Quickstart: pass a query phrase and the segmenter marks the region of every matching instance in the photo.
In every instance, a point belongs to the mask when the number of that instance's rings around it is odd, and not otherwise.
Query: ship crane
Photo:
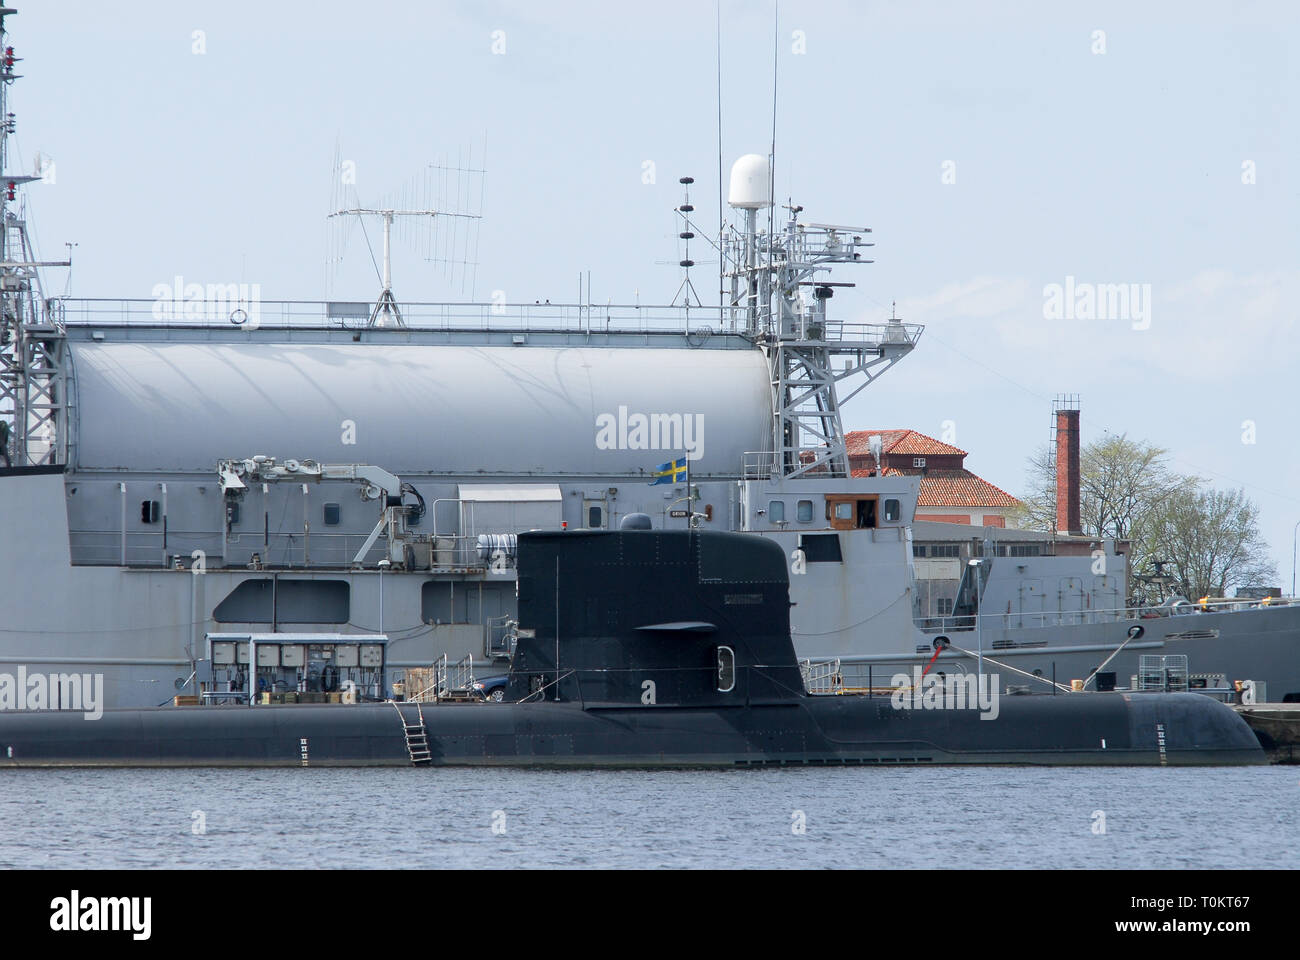
[[[248,459],[220,460],[217,469],[223,497],[228,501],[242,498],[250,483],[268,484],[281,482],[316,483],[332,480],[348,481],[361,485],[360,496],[363,501],[382,501],[383,509],[379,520],[352,560],[353,565],[360,566],[380,535],[385,534],[388,542],[387,559],[396,567],[407,568],[411,536],[406,525],[413,510],[417,518],[425,512],[424,500],[415,488],[388,471],[376,466],[359,464],[323,464],[311,459],[278,461],[270,456],[258,455]],[[412,506],[404,505],[404,496],[411,493],[418,502]]]

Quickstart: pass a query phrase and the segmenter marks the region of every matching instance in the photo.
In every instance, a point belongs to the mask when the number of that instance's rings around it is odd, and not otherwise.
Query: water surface
[[[848,768],[699,771],[562,771],[507,769],[387,769],[11,770],[0,773],[0,868],[183,868],[606,867],[1061,868],[1300,867],[1296,844],[1300,805],[1300,768]]]

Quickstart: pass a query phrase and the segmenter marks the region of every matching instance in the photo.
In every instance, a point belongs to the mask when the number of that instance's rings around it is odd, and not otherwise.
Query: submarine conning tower
[[[624,530],[581,532],[528,532],[518,537],[519,633],[506,697],[513,701],[562,700],[593,704],[696,706],[743,705],[804,697],[804,688],[790,634],[789,582],[785,554],[776,543],[741,534],[692,530]]]

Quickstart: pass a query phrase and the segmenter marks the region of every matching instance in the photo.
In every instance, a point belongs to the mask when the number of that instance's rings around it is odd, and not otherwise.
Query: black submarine
[[[0,712],[0,766],[269,766],[504,765],[570,767],[750,767],[798,765],[998,764],[1081,765],[1248,765],[1268,762],[1254,734],[1234,710],[1194,693],[1080,693],[979,697],[938,690],[829,695],[807,693],[791,639],[788,561],[778,544],[752,536],[720,532],[625,529],[616,531],[521,533],[518,545],[519,637],[511,665],[505,704],[457,704],[390,701],[358,704],[163,707],[107,710],[98,719],[56,710]]]

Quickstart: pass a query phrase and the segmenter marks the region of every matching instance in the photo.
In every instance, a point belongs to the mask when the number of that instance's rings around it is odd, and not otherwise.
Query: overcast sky
[[[1292,3],[782,3],[779,16],[776,192],[805,206],[809,219],[871,225],[878,262],[831,278],[860,284],[831,304],[842,319],[883,320],[896,300],[900,317],[927,325],[918,350],[847,406],[845,428],[908,426],[939,437],[950,420],[971,469],[1015,494],[1024,491],[1026,456],[1048,438],[1053,394],[1080,393],[1084,440],[1121,432],[1171,449],[1176,469],[1247,490],[1260,506],[1281,583],[1290,587],[1293,526],[1300,518],[1300,445],[1295,428],[1300,260],[1297,6]],[[711,3],[103,2],[21,0],[10,26],[25,78],[12,91],[19,132],[15,167],[31,168],[37,151],[54,161],[54,183],[29,187],[40,254],[53,259],[75,241],[73,297],[147,297],[160,281],[257,282],[265,299],[373,299],[379,282],[355,225],[341,266],[327,270],[335,153],[356,168],[355,202],[378,204],[438,162],[468,157],[486,169],[475,269],[448,273],[407,241],[396,250],[394,286],[399,299],[576,299],[578,273],[592,271],[594,300],[668,302],[680,283],[675,215],[680,175],[694,175],[697,207],[717,209],[715,10]],[[723,167],[745,152],[766,153],[771,139],[772,2],[722,0]],[[1151,285],[1147,318],[1046,316],[1044,287],[1074,283]],[[46,292],[63,292],[66,271],[49,271]],[[696,284],[706,297],[714,286],[704,266]]]

